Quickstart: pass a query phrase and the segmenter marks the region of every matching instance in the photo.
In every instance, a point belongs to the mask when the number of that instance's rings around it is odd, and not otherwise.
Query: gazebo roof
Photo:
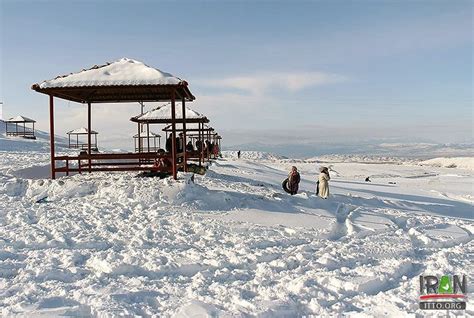
[[[67,134],[79,135],[84,134],[88,134],[88,129],[84,127],[83,127],[67,132]],[[91,130],[91,134],[98,134],[98,132]]]
[[[131,121],[136,122],[161,123],[168,124],[166,123],[171,123],[171,104],[165,104],[167,105],[160,106],[145,113],[131,118]],[[185,108],[186,123],[204,123],[209,121],[205,116],[193,110],[188,107]],[[183,123],[183,115],[181,106],[176,106],[175,110],[176,118],[176,122]]]
[[[201,131],[197,125],[195,124],[189,124],[191,125],[186,125],[186,131],[189,132],[197,132]],[[215,131],[213,130],[215,129],[208,125],[203,125],[203,127],[202,131],[208,132],[209,131]],[[170,132],[172,129],[171,125],[169,125],[162,129],[162,130],[166,132]],[[177,127],[176,130],[178,131],[182,131],[183,129],[179,127]]]
[[[175,99],[184,99],[191,101],[195,99],[187,87],[187,82],[179,78],[155,68],[146,65],[142,62],[127,58],[123,58],[114,62],[99,66],[97,65],[79,72],[61,76],[32,85],[32,89],[39,92],[68,100],[85,103],[89,102],[93,103],[118,102],[151,101],[167,101],[171,99],[172,93],[171,88],[175,88],[176,94]]]
[[[150,138],[151,137],[161,138],[161,135],[158,134],[150,131],[149,134]],[[140,137],[143,138],[148,138],[148,133],[145,131],[141,132],[140,133]],[[136,134],[132,137],[134,138],[138,138],[138,134]]]
[[[20,116],[13,117],[7,120],[5,120],[5,122],[12,123],[35,123],[36,121],[32,119],[22,116],[18,115]]]

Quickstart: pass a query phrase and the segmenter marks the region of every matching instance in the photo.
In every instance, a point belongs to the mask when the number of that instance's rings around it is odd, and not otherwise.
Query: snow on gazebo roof
[[[167,105],[160,106],[145,113],[134,117],[130,120],[137,122],[145,121],[171,121],[171,104],[165,104]],[[186,106],[185,111],[186,121],[191,120],[206,120],[207,118],[203,115],[193,110]],[[180,106],[175,107],[176,120],[182,120],[183,118],[182,107]]]
[[[82,128],[78,128],[74,130],[72,130],[66,133],[69,134],[78,134],[76,135],[83,134],[88,134],[88,129],[84,127],[80,127]],[[91,130],[91,134],[98,134],[98,132]]]
[[[22,116],[15,116],[17,117],[13,117],[7,120],[5,120],[5,122],[16,123],[24,123],[22,122],[29,123],[35,123],[36,121],[32,119]]]
[[[79,72],[57,77],[51,80],[47,80],[37,84],[40,89],[52,88],[75,87],[104,86],[118,86],[129,85],[133,86],[144,85],[178,85],[185,82],[179,78],[155,68],[150,67],[139,61],[127,58],[123,58],[114,62],[99,66],[96,65],[89,69],[85,69]]]
[[[150,137],[154,137],[161,138],[161,135],[158,134],[150,131],[149,134]],[[148,133],[145,131],[144,131],[140,133],[140,137],[143,138],[148,138]],[[136,134],[132,137],[134,138],[138,138],[138,134]]]
[[[152,102],[178,100],[193,101],[195,98],[190,91],[187,82],[171,74],[149,66],[139,61],[123,58],[114,62],[99,66],[95,65],[91,68],[61,76],[48,80],[33,84],[31,88],[36,91],[50,96],[81,103],[113,103],[136,102]]]

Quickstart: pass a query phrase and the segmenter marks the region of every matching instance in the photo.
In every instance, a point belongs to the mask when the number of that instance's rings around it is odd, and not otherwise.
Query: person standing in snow
[[[318,189],[318,196],[324,199],[327,199],[329,195],[329,187],[328,182],[330,179],[329,172],[327,167],[321,167],[319,176],[318,181],[319,182]]]
[[[172,150],[172,134],[170,134],[166,141],[166,145],[165,147],[167,152],[171,152]]]
[[[299,186],[300,180],[300,175],[295,166],[293,166],[291,171],[288,176],[288,180],[287,187],[291,195],[293,195],[297,194]]]
[[[194,150],[194,149],[193,145],[191,141],[188,141],[187,145],[186,146],[186,151],[189,152],[193,152]]]
[[[241,155],[241,151],[239,150],[237,153],[238,159],[240,159]]]

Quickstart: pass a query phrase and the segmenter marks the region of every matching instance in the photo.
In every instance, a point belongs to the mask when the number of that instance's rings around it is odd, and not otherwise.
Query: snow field
[[[254,161],[226,159],[216,161],[205,176],[195,176],[195,183],[191,183],[189,174],[180,174],[180,180],[137,178],[131,173],[77,175],[56,180],[38,179],[24,171],[26,161],[48,164],[43,153],[10,154],[0,153],[0,309],[3,316],[45,316],[76,315],[105,317],[128,316],[234,316],[288,317],[310,315],[330,317],[341,315],[397,317],[423,313],[418,310],[418,274],[473,273],[472,203],[467,196],[473,193],[464,187],[473,182],[470,170],[387,164],[331,163],[331,198],[325,201],[312,194],[318,165],[307,163],[297,163],[303,178],[300,193],[292,197],[281,191],[280,184],[292,164],[261,154],[254,155],[267,158]],[[465,315],[473,315],[471,295]],[[368,173],[373,177],[371,184],[361,181]],[[448,192],[444,183],[450,184]]]

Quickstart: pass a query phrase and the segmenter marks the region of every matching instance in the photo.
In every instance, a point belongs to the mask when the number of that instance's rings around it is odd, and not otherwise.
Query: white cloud
[[[247,75],[239,75],[221,78],[219,79],[203,79],[195,81],[198,84],[213,87],[244,90],[255,95],[261,95],[273,89],[283,89],[292,92],[296,92],[311,87],[342,82],[347,81],[347,77],[341,75],[322,72],[261,72]]]

